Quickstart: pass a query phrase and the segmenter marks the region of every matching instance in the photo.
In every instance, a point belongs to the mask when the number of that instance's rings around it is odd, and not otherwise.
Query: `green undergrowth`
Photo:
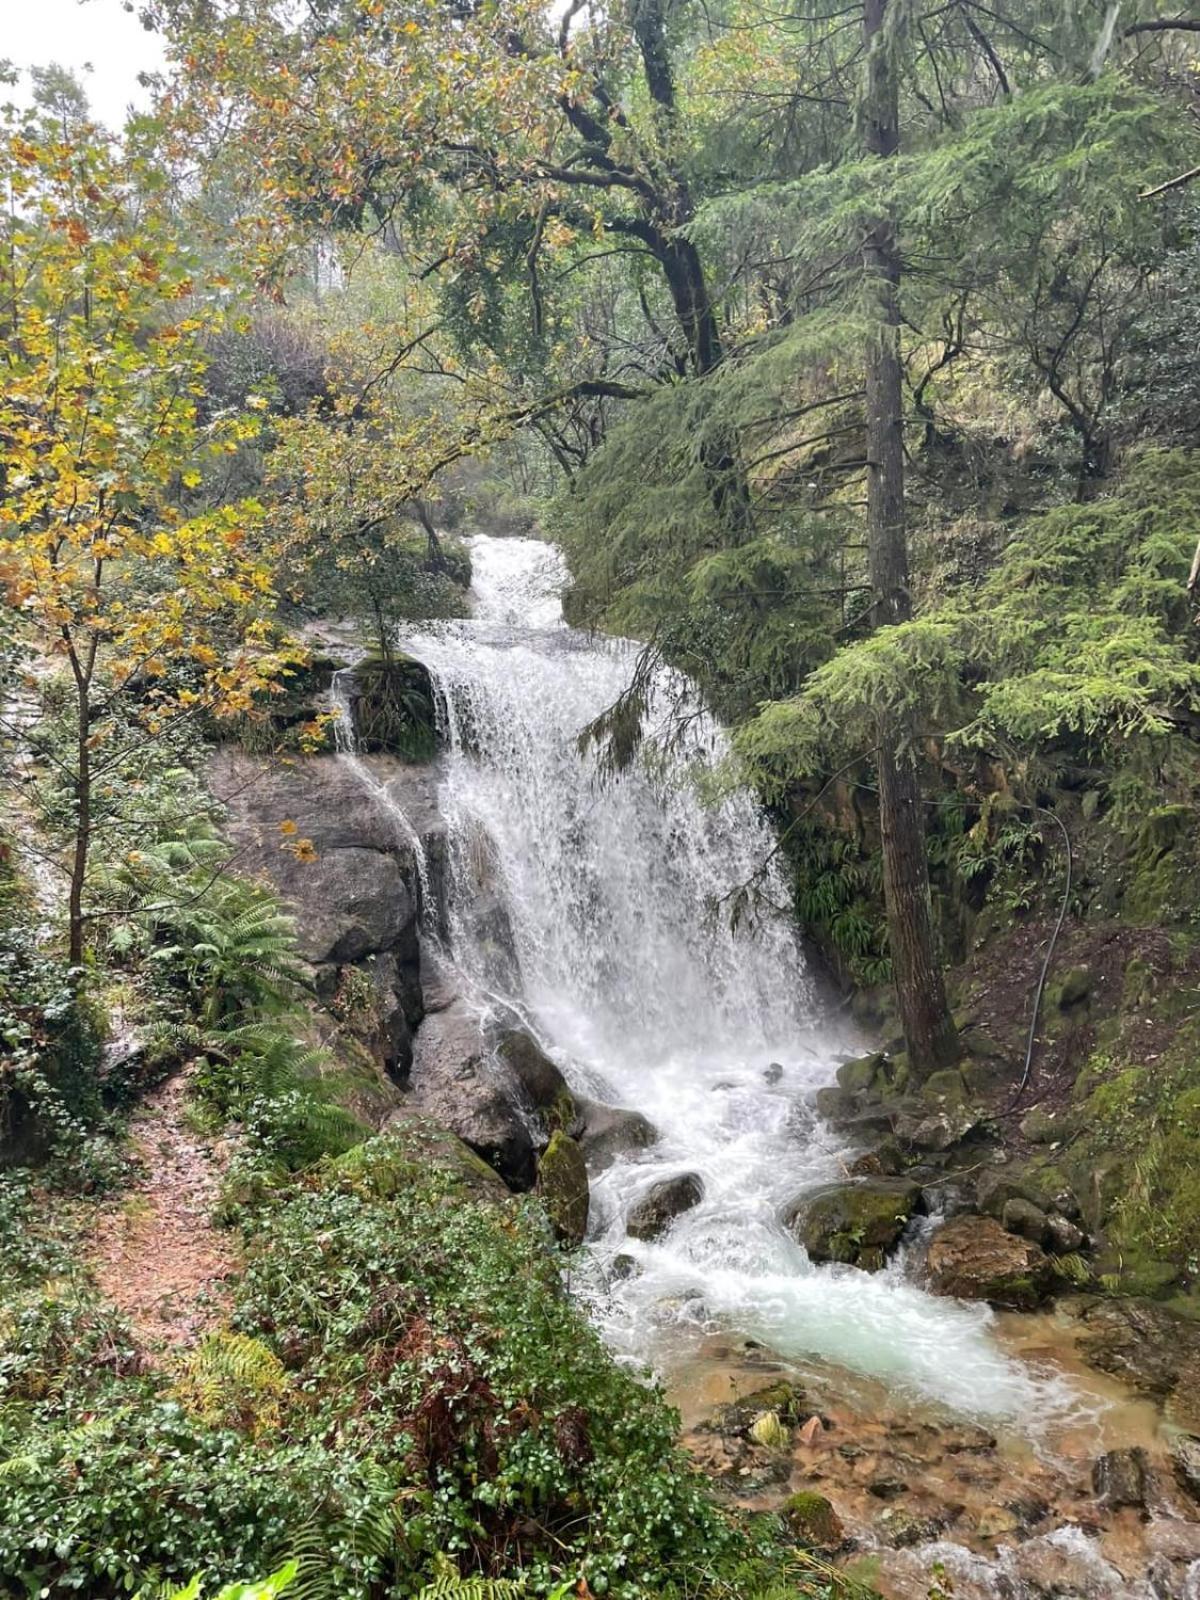
[[[312,1044],[312,1002],[290,922],[264,887],[225,874],[216,817],[199,812],[183,830],[164,822],[100,860],[91,893],[106,913],[88,972],[72,975],[25,943],[7,986],[8,1030],[47,1091],[30,1118],[38,1131],[0,1175],[0,1596],[146,1596],[193,1583],[202,1595],[296,1562],[286,1594],[299,1600],[367,1600],[440,1594],[708,1597],[717,1600],[847,1592],[847,1584],[792,1547],[775,1518],[739,1519],[720,1508],[677,1444],[678,1419],[656,1389],[616,1363],[562,1284],[562,1258],[539,1201],[513,1199],[492,1171],[449,1134],[415,1121],[376,1137],[344,1106],[345,1074]],[[147,1350],[98,1294],[87,1267],[87,1240],[105,1221],[95,1204],[123,1180],[122,1119],[98,1068],[113,998],[143,1023],[137,1066],[118,1096],[124,1109],[165,1074],[188,1065],[194,1129],[234,1132],[236,1146],[215,1219],[238,1236],[243,1267],[227,1321],[190,1350]],[[4,922],[11,941],[29,909],[18,903]]]
[[[1063,1165],[1087,1200],[1092,1215],[1103,1228],[1107,1245],[1099,1265],[1103,1285],[1119,1293],[1163,1293],[1193,1286],[1200,1272],[1200,1000],[1191,985],[1181,991],[1170,1038],[1162,1049],[1140,1049],[1117,1028],[1110,1047],[1094,1052],[1076,1083]]]
[[[800,1587],[783,1588],[787,1550],[772,1519],[741,1526],[716,1507],[676,1445],[677,1419],[656,1391],[614,1363],[581,1311],[567,1298],[542,1210],[481,1186],[470,1158],[431,1160],[431,1142],[418,1131],[378,1137],[293,1174],[260,1143],[245,1151],[231,1179],[224,1213],[242,1236],[246,1262],[229,1327],[153,1366],[61,1251],[8,1262],[0,1327],[0,1581],[4,1593],[113,1595],[198,1574],[213,1584],[296,1559],[296,1596],[415,1596],[442,1570],[509,1578],[533,1595],[584,1577],[594,1595],[827,1593],[827,1581],[809,1570]],[[731,1586],[753,1569],[756,1589]],[[26,1207],[48,1198],[26,1191]]]

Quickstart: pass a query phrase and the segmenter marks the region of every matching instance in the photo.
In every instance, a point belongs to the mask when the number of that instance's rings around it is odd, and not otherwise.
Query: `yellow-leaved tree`
[[[71,737],[55,760],[69,799],[69,838],[63,867],[69,876],[69,953],[73,966],[84,960],[89,855],[95,836],[97,795],[137,766],[150,742],[186,723],[246,712],[288,663],[275,631],[270,560],[257,503],[223,504],[214,467],[257,429],[254,417],[205,414],[203,339],[226,313],[229,289],[219,281],[204,282],[181,245],[155,173],[86,122],[68,132],[11,118],[0,127],[0,174],[6,214],[0,226],[0,579],[17,614],[22,644],[32,657],[64,663]]]

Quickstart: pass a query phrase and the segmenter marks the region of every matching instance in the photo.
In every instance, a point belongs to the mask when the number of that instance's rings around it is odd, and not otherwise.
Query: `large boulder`
[[[439,1124],[454,1133],[491,1165],[515,1191],[532,1189],[535,1178],[534,1144],[524,1116],[494,1059],[479,1017],[460,999],[443,1010],[426,1017],[416,1035],[410,1079],[411,1102]]]
[[[1050,1261],[1036,1243],[1007,1232],[1000,1222],[990,1217],[965,1215],[952,1218],[933,1236],[927,1258],[928,1286],[934,1294],[972,1300],[981,1300],[1002,1308],[1029,1309],[1039,1303],[1050,1287],[1052,1272]]]
[[[499,1058],[515,1080],[521,1094],[542,1122],[548,1137],[559,1129],[576,1138],[583,1129],[583,1121],[570,1088],[560,1069],[528,1031],[515,1028],[501,1034],[497,1047]]]
[[[922,1209],[922,1192],[920,1186],[904,1178],[874,1177],[831,1184],[804,1194],[785,1213],[784,1224],[814,1261],[852,1264],[867,1270],[878,1270],[900,1238],[910,1218]]]
[[[209,766],[209,787],[227,811],[226,831],[237,848],[237,869],[266,876],[294,913],[300,955],[315,968],[318,992],[331,996],[342,986],[342,969],[377,957],[376,984],[389,983],[381,1023],[381,1065],[406,1070],[410,1033],[423,1016],[419,965],[420,879],[415,842],[440,828],[433,779],[428,772],[386,759],[355,763],[333,756],[300,758],[285,764],[225,746],[216,753]],[[313,856],[289,847],[297,839],[311,841]]]
[[[684,1173],[654,1183],[633,1205],[626,1220],[626,1230],[631,1237],[643,1241],[651,1241],[660,1237],[676,1219],[700,1203],[704,1194],[703,1182],[696,1173]]]
[[[472,1199],[485,1202],[502,1202],[510,1198],[509,1191],[500,1175],[461,1140],[411,1105],[394,1110],[384,1125],[383,1136],[359,1144],[337,1160],[333,1167],[341,1179],[382,1198],[396,1196],[424,1181],[431,1170],[437,1170],[450,1179],[454,1186]]]
[[[576,1104],[582,1120],[582,1129],[579,1138],[592,1173],[602,1172],[622,1157],[650,1147],[657,1141],[657,1132],[647,1118],[637,1111],[602,1104],[582,1097],[576,1097]]]
[[[539,1161],[537,1176],[537,1190],[556,1234],[563,1242],[573,1246],[581,1246],[586,1235],[590,1198],[586,1163],[579,1144],[560,1129],[555,1129]]]

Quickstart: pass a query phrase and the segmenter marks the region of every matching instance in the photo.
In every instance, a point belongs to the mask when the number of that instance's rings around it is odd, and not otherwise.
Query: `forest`
[[[48,35],[40,67],[0,66],[0,1596],[157,1600],[640,1600],[1193,1600],[1200,1591],[1200,621],[1200,16],[1171,0],[129,0],[164,56],[122,128],[106,126]]]

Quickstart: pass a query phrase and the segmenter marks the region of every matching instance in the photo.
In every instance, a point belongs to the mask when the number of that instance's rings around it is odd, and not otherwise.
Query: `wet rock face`
[[[512,1029],[501,1034],[497,1048],[499,1057],[545,1128],[545,1137],[551,1137],[559,1129],[576,1139],[584,1128],[583,1120],[571,1090],[558,1066],[550,1059],[531,1035],[522,1029]]]
[[[785,1215],[784,1224],[814,1261],[851,1263],[866,1270],[878,1270],[898,1242],[910,1218],[922,1208],[921,1186],[902,1178],[870,1177],[856,1181],[832,1184],[801,1196]]]
[[[927,1263],[929,1289],[935,1294],[971,1300],[982,1300],[996,1306],[1014,1309],[1029,1309],[1038,1304],[1050,1288],[1051,1270],[1049,1260],[1037,1244],[1007,1232],[999,1222],[989,1217],[966,1215],[951,1219],[934,1236],[929,1248]]]
[[[1104,1301],[1084,1305],[1080,1314],[1080,1352],[1093,1367],[1130,1384],[1141,1395],[1164,1404],[1170,1420],[1188,1433],[1200,1434],[1200,1324],[1177,1316],[1154,1302],[1134,1300]]]
[[[491,1047],[478,1016],[460,999],[425,1019],[416,1035],[410,1081],[411,1103],[464,1141],[504,1178],[509,1187],[519,1192],[532,1189],[535,1179],[535,1157],[532,1136],[513,1095],[506,1093],[502,1078],[491,1059]]]
[[[1126,1507],[1144,1508],[1146,1502],[1147,1482],[1147,1463],[1145,1452],[1139,1448],[1126,1448],[1107,1452],[1097,1460],[1093,1468],[1092,1481],[1097,1498],[1111,1510]]]
[[[1194,1501],[1200,1502],[1200,1439],[1184,1437],[1177,1440],[1172,1449],[1172,1462],[1178,1483]]]
[[[300,956],[314,967],[318,992],[326,999],[343,989],[346,969],[366,964],[379,1002],[363,1036],[382,1068],[402,1079],[411,1060],[412,1034],[423,1016],[418,932],[420,887],[413,846],[400,821],[347,764],[335,757],[307,758],[285,766],[227,747],[216,752],[209,769],[210,788],[228,809],[227,832],[237,848],[239,871],[264,874],[293,911]],[[371,768],[421,837],[440,828],[429,772],[385,761]],[[289,837],[311,840],[316,859],[303,861],[285,847]]]
[[[704,1193],[703,1181],[695,1173],[684,1173],[655,1183],[633,1206],[627,1218],[626,1229],[630,1237],[643,1241],[652,1241],[660,1237],[677,1218],[700,1203]]]

